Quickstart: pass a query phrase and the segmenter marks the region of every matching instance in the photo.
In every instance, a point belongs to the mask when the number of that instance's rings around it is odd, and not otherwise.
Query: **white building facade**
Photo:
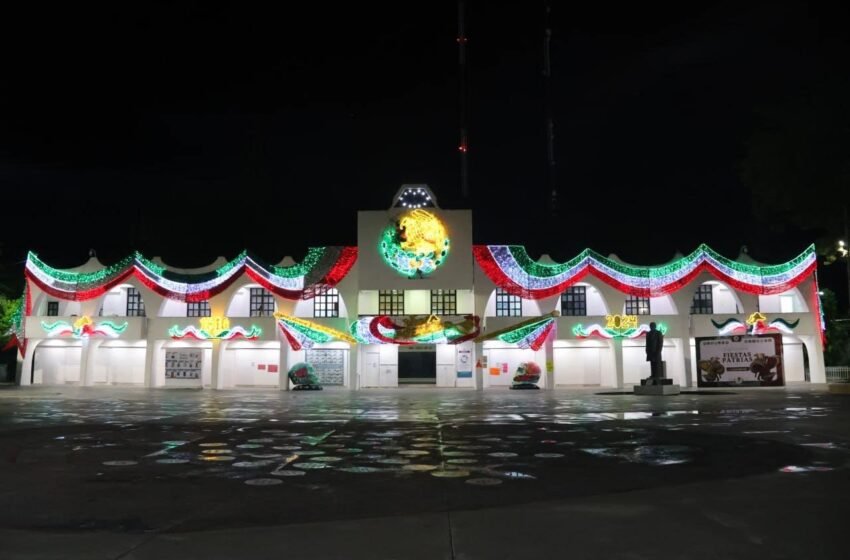
[[[56,270],[31,253],[26,264],[26,292],[12,338],[19,348],[18,383],[53,385],[289,389],[288,370],[297,363],[311,363],[324,386],[360,389],[414,385],[476,389],[508,387],[520,362],[536,361],[544,371],[540,388],[583,386],[625,388],[650,375],[642,337],[651,321],[665,331],[664,357],[668,377],[683,386],[696,386],[700,380],[699,340],[769,334],[776,338],[785,382],[824,382],[823,333],[814,251],[811,247],[789,263],[768,266],[750,261],[725,259],[706,246],[658,267],[632,266],[587,250],[565,264],[529,257],[521,246],[473,244],[471,210],[440,210],[433,194],[425,185],[404,185],[388,210],[358,212],[358,246],[312,248],[300,263],[288,258],[273,266],[244,253],[229,262],[222,258],[203,269],[181,270],[137,254],[108,267],[93,259],[74,269]]]

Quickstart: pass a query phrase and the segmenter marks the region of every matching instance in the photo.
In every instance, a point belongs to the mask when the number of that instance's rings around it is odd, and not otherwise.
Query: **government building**
[[[14,323],[12,343],[19,348],[18,384],[225,389],[246,387],[289,390],[288,369],[300,361],[312,364],[323,386],[362,390],[425,385],[486,390],[509,387],[520,363],[535,361],[542,370],[539,388],[574,387],[628,388],[650,375],[643,338],[651,321],[663,332],[666,375],[682,386],[766,386],[797,382],[824,383],[823,333],[814,248],[810,247],[788,263],[765,265],[742,256],[732,261],[704,245],[661,266],[637,266],[587,250],[564,263],[529,256],[522,246],[474,244],[471,211],[440,209],[434,194],[426,185],[403,185],[388,209],[358,212],[357,246],[311,247],[299,263],[288,257],[278,264],[265,263],[246,252],[229,261],[222,258],[203,269],[183,270],[137,253],[106,267],[94,258],[74,269],[58,270],[31,253],[27,258],[25,298]]]

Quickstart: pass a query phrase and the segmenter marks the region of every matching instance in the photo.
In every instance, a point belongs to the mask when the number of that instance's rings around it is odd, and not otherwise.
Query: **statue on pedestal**
[[[645,348],[646,352],[646,361],[650,362],[651,372],[650,378],[643,381],[642,384],[657,385],[664,384],[665,375],[662,358],[663,338],[663,334],[658,330],[655,322],[650,322],[650,330],[646,336]]]

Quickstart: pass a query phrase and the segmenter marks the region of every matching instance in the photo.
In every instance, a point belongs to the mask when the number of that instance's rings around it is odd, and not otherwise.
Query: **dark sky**
[[[490,2],[470,0],[467,17],[471,89],[470,154],[472,199],[464,203],[459,190],[456,2],[394,3],[382,6],[309,2],[272,12],[245,4],[111,2],[92,8],[78,2],[55,6],[31,4],[3,15],[4,59],[0,84],[0,170],[4,199],[3,260],[19,262],[30,248],[57,266],[78,264],[91,246],[106,263],[136,248],[179,266],[200,266],[220,254],[231,258],[244,247],[273,262],[289,253],[299,258],[308,245],[356,243],[356,209],[384,209],[402,182],[428,182],[445,208],[473,207],[476,243],[525,243],[532,253],[567,259],[586,246],[641,264],[655,264],[706,242],[732,257],[747,243],[762,260],[791,258],[812,240],[792,232],[767,244],[760,225],[752,223],[750,195],[740,182],[738,167],[758,107],[803,92],[826,73],[848,71],[834,45],[846,31],[847,14],[806,2],[553,3],[553,92],[561,211],[556,228],[547,227],[542,47],[543,2]]]

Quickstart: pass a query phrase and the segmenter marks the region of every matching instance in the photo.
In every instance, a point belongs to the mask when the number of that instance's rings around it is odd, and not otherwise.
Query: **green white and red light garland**
[[[522,348],[529,348],[536,351],[540,349],[549,336],[554,336],[557,312],[553,312],[543,316],[522,321],[512,326],[481,335],[474,339],[476,343],[497,339],[509,344],[515,344]]]
[[[642,297],[655,297],[675,292],[691,282],[700,272],[705,271],[734,288],[747,293],[764,295],[784,292],[798,285],[816,271],[816,255],[813,245],[792,261],[779,265],[764,266],[741,263],[725,258],[703,244],[694,252],[671,263],[656,267],[638,267],[617,262],[588,249],[569,261],[558,264],[547,264],[532,260],[522,246],[510,245],[474,245],[473,252],[479,266],[496,285],[512,294],[529,299],[540,299],[559,294],[588,275],[592,275],[624,293]]]
[[[77,272],[61,270],[50,267],[30,251],[25,268],[26,277],[48,294],[63,300],[82,301],[98,297],[132,276],[157,293],[170,299],[191,302],[205,301],[222,291],[244,274],[274,294],[289,299],[307,299],[339,283],[351,269],[357,258],[357,247],[321,247],[309,249],[302,263],[284,267],[262,264],[245,252],[214,271],[200,274],[182,274],[169,271],[137,253],[113,265],[94,272]]]
[[[614,329],[598,324],[593,324],[585,327],[581,324],[576,324],[572,330],[573,334],[578,338],[587,338],[593,336],[608,339],[622,338],[633,339],[645,336],[650,330],[649,324],[639,324],[637,327],[625,329]],[[660,322],[657,326],[658,331],[665,335],[668,329],[665,324]]]
[[[404,345],[427,344],[450,344],[454,345],[471,340],[478,336],[480,332],[480,317],[472,315],[465,315],[463,321],[459,323],[451,323],[436,318],[440,323],[439,328],[426,329],[420,334],[405,334],[411,329],[410,325],[398,325],[393,317],[385,315],[362,317],[350,325],[350,333],[359,344],[389,344]],[[408,321],[419,321],[419,318],[409,317]],[[428,321],[420,321],[423,325]],[[434,320],[433,315],[429,319]]]
[[[52,323],[41,321],[41,325],[48,338],[68,336],[78,339],[93,337],[99,337],[118,338],[127,328],[129,323],[125,322],[120,325],[111,321],[102,321],[95,323],[86,315],[75,321],[73,324],[63,320],[56,321]]]
[[[734,317],[722,322],[718,322],[712,319],[711,322],[718,330],[718,336],[749,334],[765,334],[774,332],[778,332],[786,334],[792,334],[799,323],[800,319],[790,322],[782,318],[778,318],[771,321],[763,320],[759,320],[749,324]]]
[[[340,341],[352,344],[356,343],[355,338],[345,332],[310,321],[277,312],[275,316],[279,327],[293,350],[299,350],[303,348],[311,348],[316,344],[322,344],[334,341]]]
[[[173,339],[184,339],[209,340],[215,339],[226,340],[242,339],[249,340],[254,340],[258,338],[262,335],[262,328],[256,325],[251,325],[249,329],[239,326],[231,327],[217,333],[211,333],[201,328],[191,325],[184,327],[175,325],[168,329],[168,335]]]

